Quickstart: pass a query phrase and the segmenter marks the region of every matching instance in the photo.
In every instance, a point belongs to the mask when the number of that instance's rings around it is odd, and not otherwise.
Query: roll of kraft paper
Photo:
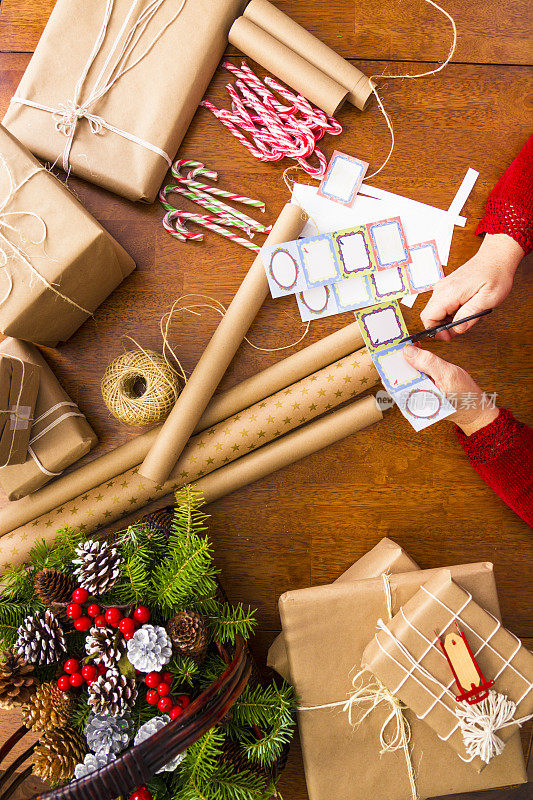
[[[166,481],[224,374],[269,292],[268,283],[261,255],[258,254],[212,337],[142,464],[140,470],[142,476],[158,484]],[[297,204],[285,205],[264,244],[277,244],[298,238],[308,217]]]
[[[245,17],[239,17],[233,24],[229,33],[229,42],[268,71],[290,86],[332,117],[347,99],[348,90],[339,83],[331,78],[300,55]]]
[[[244,17],[273,36],[280,42],[345,88],[348,92],[346,99],[360,110],[364,110],[372,91],[369,78],[362,72],[267,0],[251,0],[244,12]]]
[[[370,395],[285,436],[209,475],[196,482],[195,486],[203,493],[206,503],[210,503],[304,458],[382,419],[383,415],[374,396]]]
[[[80,527],[88,533],[110,524],[189,483],[197,484],[208,472],[225,470],[228,464],[255,449],[263,449],[276,438],[285,438],[285,434],[377,383],[379,378],[367,351],[361,350],[258,403],[192,439],[178,463],[171,478],[165,483],[155,486],[138,475],[138,467],[128,471],[38,518],[0,538],[0,563],[23,563],[34,540],[40,538],[51,541],[57,530],[65,526]],[[327,414],[323,420],[326,426],[331,418],[333,429],[337,429],[334,414]]]
[[[220,394],[212,398],[193,433],[201,432],[275,392],[359,349],[364,344],[358,323],[354,322],[349,325],[293,354]],[[53,482],[48,486],[18,501],[10,503],[0,511],[0,536],[19,527],[89,491],[99,485],[112,480],[118,475],[139,465],[158,435],[160,425]]]

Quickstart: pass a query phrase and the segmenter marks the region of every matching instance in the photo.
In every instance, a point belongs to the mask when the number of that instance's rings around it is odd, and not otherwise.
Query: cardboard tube
[[[282,360],[220,394],[213,397],[195,429],[194,434],[203,431],[273,393],[359,349],[363,342],[358,323],[354,322]],[[12,502],[0,510],[0,536],[24,525],[42,515],[103,483],[110,481],[120,474],[139,465],[156,439],[162,426],[160,425],[138,436],[125,444],[66,475],[62,476],[44,488],[18,501]]]
[[[140,474],[155,483],[164,483],[168,478],[181,453],[242,341],[269,292],[267,279],[260,253],[256,258],[209,342],[170,414],[141,465]],[[308,217],[299,206],[289,203],[284,206],[265,243],[270,245],[297,239]]]
[[[281,43],[305,59],[343,87],[348,91],[347,100],[361,110],[364,110],[372,91],[369,78],[362,72],[267,0],[251,0],[244,12],[244,17],[273,36]]]
[[[207,504],[229,494],[332,444],[382,419],[383,415],[374,396],[370,396],[355,402],[283,437],[215,472],[197,481],[195,485],[204,495]]]
[[[135,511],[139,511],[152,501],[162,498],[188,483],[193,483],[205,493],[207,503],[300,459],[382,418],[382,414],[374,397],[370,396],[333,412],[294,431],[294,425],[302,424],[303,420],[293,420],[293,431],[260,447],[261,440],[255,435],[257,450],[249,453],[203,477],[194,477],[192,472],[179,473],[161,486],[148,486],[136,469],[127,471],[85,494],[72,499],[67,505],[53,509],[48,513],[0,538],[0,574],[8,565],[16,566],[25,562],[35,539],[43,539],[48,543],[52,542],[58,530],[66,525],[83,528],[88,534],[108,525]],[[195,467],[206,462],[202,460],[205,452],[196,441]],[[286,396],[283,414],[295,416],[291,398]],[[323,384],[325,392],[329,387],[331,403],[335,394],[326,377]],[[373,370],[377,381],[377,374],[371,363],[352,368]],[[213,437],[213,445],[224,442],[218,437]],[[281,422],[277,433],[284,428]],[[327,395],[322,401],[327,405]],[[239,446],[243,442],[239,434]],[[272,406],[272,415],[276,414]]]
[[[348,93],[347,89],[269,33],[243,16],[238,18],[231,27],[228,38],[230,43],[305,97],[328,114],[333,116],[345,101]]]

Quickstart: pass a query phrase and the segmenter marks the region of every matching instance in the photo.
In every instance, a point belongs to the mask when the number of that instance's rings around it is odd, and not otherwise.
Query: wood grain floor
[[[416,435],[396,410],[390,412],[381,424],[211,505],[211,532],[230,599],[250,603],[259,609],[260,628],[254,649],[261,659],[279,627],[276,598],[285,590],[329,582],[386,534],[396,540],[424,567],[480,560],[494,561],[505,623],[521,637],[533,637],[531,563],[532,531],[495,497],[470,467],[447,422]],[[533,97],[533,9],[528,0],[510,0],[505,6],[497,0],[442,0],[457,22],[459,37],[455,60],[441,75],[419,81],[380,79],[383,101],[393,121],[396,138],[394,157],[373,184],[446,209],[469,165],[480,171],[480,177],[466,206],[467,228],[456,230],[448,272],[465,262],[480,244],[474,233],[490,189],[531,133]],[[252,261],[249,252],[208,233],[203,244],[180,244],[163,232],[160,207],[135,205],[72,177],[69,184],[86,206],[133,255],[139,267],[67,344],[46,354],[68,392],[80,405],[101,439],[97,453],[108,451],[136,434],[110,418],[100,397],[99,384],[104,368],[121,350],[121,334],[133,335],[144,347],[160,348],[159,320],[175,297],[192,291],[211,295],[227,304]],[[446,58],[451,31],[443,16],[419,1],[283,0],[278,5],[369,74],[381,75],[425,71]],[[500,404],[533,425],[533,262],[525,260],[511,296],[497,312],[451,345],[432,345],[440,354],[466,368],[488,392],[498,391]],[[279,165],[264,165],[252,160],[206,111],[199,109],[179,153],[200,160],[219,172],[220,186],[264,199],[273,220],[287,198]],[[0,18],[0,114],[8,105],[53,5],[53,0],[3,0]],[[324,140],[327,156],[337,147],[379,165],[389,149],[389,136],[382,116],[374,102],[364,114],[348,106],[338,116],[345,129],[341,138]],[[267,300],[250,333],[253,342],[273,348],[298,338],[301,329],[293,300]],[[171,339],[186,369],[192,370],[217,321],[208,315],[201,324],[185,316],[176,320]],[[280,353],[259,353],[243,344],[221,385],[229,386],[280,359]],[[306,796],[300,753],[296,744],[280,787],[285,800],[303,800]],[[346,315],[315,322],[303,346],[352,321]],[[228,74],[218,70],[207,94],[218,105],[228,105],[224,88]],[[427,294],[405,313],[409,328],[416,328]],[[483,798],[526,797],[524,786],[518,791],[483,794]]]

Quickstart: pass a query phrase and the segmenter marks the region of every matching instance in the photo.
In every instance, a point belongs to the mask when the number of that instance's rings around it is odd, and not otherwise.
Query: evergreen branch
[[[256,626],[255,611],[248,606],[246,609],[241,603],[233,606],[228,603],[220,604],[220,609],[218,615],[206,618],[214,638],[220,641],[235,644],[237,635],[240,635],[245,641],[249,638]]]
[[[176,683],[179,685],[187,684],[192,687],[194,684],[194,679],[198,677],[200,670],[200,665],[190,657],[184,656],[176,653],[172,658],[166,669],[172,673],[173,677],[173,690]]]
[[[87,698],[84,692],[78,698],[74,709],[73,709],[69,724],[79,732],[83,733],[87,720],[91,710],[87,702]]]
[[[285,747],[291,740],[293,735],[295,724],[293,719],[288,720],[280,718],[277,724],[267,733],[260,739],[254,739],[251,733],[248,738],[248,743],[244,744],[244,750],[249,760],[257,762],[264,767],[272,764],[280,757]]]
[[[261,800],[265,797],[266,781],[263,777],[249,770],[237,771],[228,764],[220,764],[207,780],[194,776],[190,776],[180,785],[176,786],[171,800]]]
[[[186,775],[188,780],[199,781],[210,781],[214,772],[217,768],[222,757],[222,748],[225,737],[216,726],[207,731],[199,740],[195,742],[187,749],[185,757],[181,763],[182,771]]]
[[[293,723],[293,713],[297,705],[295,696],[292,687],[284,682],[280,688],[271,683],[265,687],[259,686],[251,688],[248,684],[232,708],[234,720],[239,724],[251,726],[256,725],[260,728],[267,728],[277,725],[280,720]]]

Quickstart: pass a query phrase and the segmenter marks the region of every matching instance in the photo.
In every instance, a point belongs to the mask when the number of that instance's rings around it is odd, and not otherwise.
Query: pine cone
[[[36,686],[36,679],[33,666],[29,664],[18,654],[8,650],[3,653],[0,665],[0,708],[9,709],[26,702],[30,697]]]
[[[174,515],[174,509],[171,505],[164,508],[155,510],[141,519],[141,523],[146,527],[148,536],[153,532],[162,533],[168,537],[171,532]]]
[[[66,650],[65,637],[62,629],[54,614],[49,609],[26,618],[18,629],[18,636],[14,647],[15,651],[29,663],[37,665],[47,665],[56,662]]]
[[[35,579],[35,592],[37,596],[46,607],[50,607],[54,603],[66,603],[70,601],[73,590],[76,588],[76,584],[72,577],[56,569],[43,569],[36,574]]]
[[[108,668],[116,668],[117,663],[125,652],[126,648],[123,638],[119,632],[110,627],[101,627],[93,626],[90,630],[85,643],[85,647],[87,655],[98,664],[102,664]]]
[[[47,732],[40,739],[33,753],[33,773],[44,781],[49,783],[53,786],[61,782],[70,780],[73,776],[76,765],[83,760],[87,751],[84,739],[70,727],[64,729]]]
[[[127,643],[127,656],[130,663],[141,672],[159,671],[169,662],[172,655],[172,643],[164,627],[145,624],[138,629]]]
[[[228,738],[226,738],[222,747],[222,757],[223,763],[229,764],[236,772],[241,772],[246,770],[250,771],[254,771],[254,763],[248,759],[240,743]]]
[[[121,716],[130,711],[137,698],[136,680],[123,675],[117,670],[108,670],[106,674],[99,676],[89,687],[88,704],[95,714],[108,714],[114,716]]]
[[[89,748],[97,755],[113,756],[123,751],[129,743],[133,725],[130,713],[120,717],[112,716],[108,714],[100,715],[90,713],[84,729],[84,734]]]
[[[49,731],[67,726],[73,709],[74,702],[70,696],[60,690],[55,682],[40,684],[30,699],[24,706],[22,712],[22,721],[26,727],[35,731]]]
[[[75,572],[79,586],[86,589],[92,595],[99,595],[104,593],[114,586],[120,575],[120,570],[123,560],[117,548],[104,541],[88,540],[76,546],[77,558],[73,560],[73,564],[77,565]]]
[[[205,621],[200,615],[193,611],[182,611],[171,618],[167,625],[167,629],[173,643],[178,652],[199,660],[206,654],[208,643],[208,633]]]

